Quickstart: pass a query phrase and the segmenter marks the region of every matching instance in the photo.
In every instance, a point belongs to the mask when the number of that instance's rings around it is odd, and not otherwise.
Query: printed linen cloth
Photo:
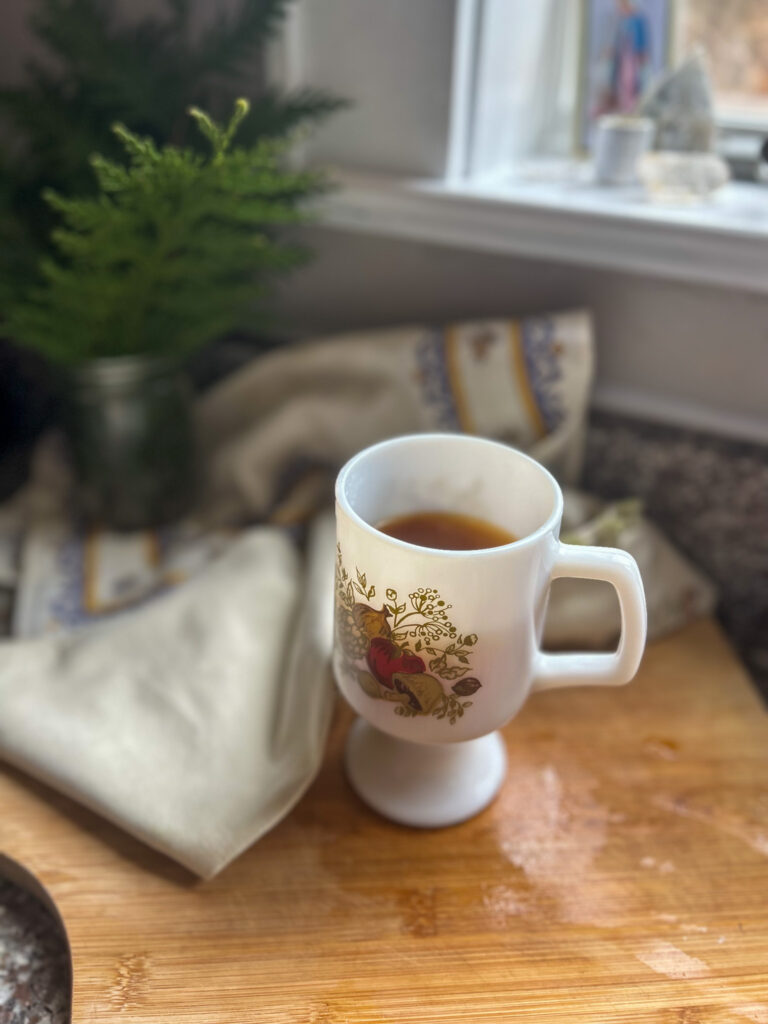
[[[548,316],[458,324],[439,330],[417,327],[362,332],[318,340],[282,350],[252,363],[209,392],[200,403],[200,422],[208,472],[206,515],[210,522],[229,524],[253,517],[289,522],[302,519],[330,494],[336,471],[355,451],[387,437],[423,431],[464,431],[503,440],[526,451],[553,471],[562,483],[575,483],[581,468],[586,417],[593,373],[593,334],[590,316],[583,311]]]

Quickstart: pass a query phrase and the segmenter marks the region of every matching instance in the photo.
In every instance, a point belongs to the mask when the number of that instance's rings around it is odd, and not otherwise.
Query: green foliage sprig
[[[277,240],[274,228],[304,219],[295,199],[319,189],[322,180],[315,174],[284,169],[285,141],[267,140],[245,147],[233,145],[250,109],[247,100],[239,99],[231,118],[223,127],[197,107],[189,111],[208,147],[207,155],[171,144],[160,150],[150,138],[138,136],[120,124],[113,129],[128,159],[127,165],[98,155],[91,160],[98,184],[97,196],[71,199],[49,190],[44,197],[61,218],[62,226],[53,232],[55,256],[41,261],[42,282],[11,308],[8,324],[15,338],[58,364],[74,365],[90,358],[151,352],[181,357],[254,316],[275,275],[294,267],[305,255],[299,247]]]
[[[57,222],[56,211],[39,199],[46,187],[74,196],[93,190],[88,161],[94,151],[118,159],[123,149],[109,128],[117,121],[160,145],[167,142],[199,148],[193,132],[190,137],[185,112],[191,104],[210,111],[218,120],[227,116],[237,95],[255,95],[250,116],[240,129],[240,144],[253,145],[258,139],[284,137],[329,115],[343,105],[338,99],[313,88],[284,93],[264,85],[263,50],[283,22],[291,0],[239,0],[207,21],[204,30],[194,23],[192,0],[165,0],[152,15],[119,17],[117,0],[34,0],[32,27],[43,58],[30,61],[24,83],[0,89],[0,124],[14,145],[0,153],[0,317],[8,301],[29,285],[41,254],[48,248],[51,229]]]

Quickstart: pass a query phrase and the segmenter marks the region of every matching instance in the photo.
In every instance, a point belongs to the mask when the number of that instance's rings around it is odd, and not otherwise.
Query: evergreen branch
[[[300,264],[306,257],[304,250],[281,241],[273,232],[281,225],[295,223],[306,216],[294,201],[299,194],[310,195],[319,180],[313,175],[282,170],[283,142],[263,141],[250,148],[235,145],[238,129],[248,115],[248,103],[240,100],[227,124],[221,126],[200,109],[190,113],[212,145],[207,159],[192,150],[169,146],[159,150],[153,141],[116,124],[114,132],[129,160],[127,167],[101,156],[92,159],[100,189],[95,197],[70,198],[48,189],[44,197],[62,224],[51,235],[56,256],[40,262],[40,283],[11,309],[10,323],[19,340],[59,362],[73,363],[96,355],[164,351],[183,355],[242,322],[256,307],[262,308],[273,279]]]
[[[165,11],[125,21],[116,17],[117,0],[30,0],[36,6],[32,22],[38,39],[48,51],[48,58],[30,64],[24,85],[0,88],[0,118],[19,145],[7,149],[0,170],[0,240],[12,248],[0,255],[0,294],[4,306],[31,286],[38,274],[33,268],[51,249],[51,233],[63,215],[57,205],[39,202],[43,189],[52,189],[63,196],[120,193],[126,186],[119,166],[139,160],[138,151],[126,153],[123,140],[108,127],[116,123],[128,126],[138,140],[151,139],[156,147],[169,142],[207,154],[212,143],[198,131],[190,130],[183,112],[192,106],[220,115],[241,91],[245,74],[251,75],[264,43],[282,22],[291,0],[237,0],[233,11],[219,16],[199,40],[189,32],[192,0],[165,0]],[[337,111],[343,104],[322,92],[305,90],[284,97],[270,89],[253,101],[251,111],[236,131],[240,149],[252,150],[250,173],[258,178],[261,198],[294,207],[323,185],[319,178],[288,176],[281,165],[283,154],[256,148],[263,138],[284,139]],[[231,187],[234,164],[224,160],[219,188]],[[180,168],[162,159],[163,174],[173,177]],[[236,170],[244,183],[245,167]],[[102,155],[90,165],[93,152]],[[219,140],[228,147],[233,137]],[[272,174],[262,173],[268,164]]]
[[[112,35],[112,24],[103,0],[40,0],[37,11],[31,16],[31,23],[39,39],[44,42],[52,53],[64,59],[67,64],[76,66],[83,61],[88,61],[94,56],[90,48],[95,44],[101,44]]]
[[[227,67],[231,74],[241,74],[246,62],[253,59],[255,52],[273,37],[285,17],[290,0],[240,0],[240,9],[231,14],[221,12],[206,34],[197,56],[198,73],[207,74],[222,67]]]
[[[245,126],[242,135],[243,142],[248,143],[260,137],[284,137],[312,123],[318,123],[349,107],[349,103],[320,90],[311,88],[305,88],[281,95],[277,90],[265,89],[253,103],[251,117]]]
[[[182,36],[188,27],[191,11],[190,0],[168,0],[168,5],[170,9],[175,31],[178,35]]]

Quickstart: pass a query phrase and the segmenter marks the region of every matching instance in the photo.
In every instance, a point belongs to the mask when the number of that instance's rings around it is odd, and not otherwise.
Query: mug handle
[[[628,683],[636,673],[644,650],[647,630],[647,614],[643,584],[635,558],[623,550],[560,543],[551,578],[576,578],[610,582],[616,590],[621,612],[621,634],[617,651],[610,653],[569,652],[552,654],[538,651],[535,658],[532,692],[585,684],[615,686]]]

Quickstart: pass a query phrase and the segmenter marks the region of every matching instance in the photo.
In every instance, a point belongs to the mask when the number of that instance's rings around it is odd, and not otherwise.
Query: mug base
[[[497,794],[505,778],[507,765],[506,752],[501,735],[497,732],[469,741],[437,745],[419,744],[393,737],[378,730],[361,718],[357,718],[350,730],[346,743],[345,764],[348,780],[360,798],[381,815],[399,824],[422,828],[437,828],[457,824],[472,817],[488,806]]]

